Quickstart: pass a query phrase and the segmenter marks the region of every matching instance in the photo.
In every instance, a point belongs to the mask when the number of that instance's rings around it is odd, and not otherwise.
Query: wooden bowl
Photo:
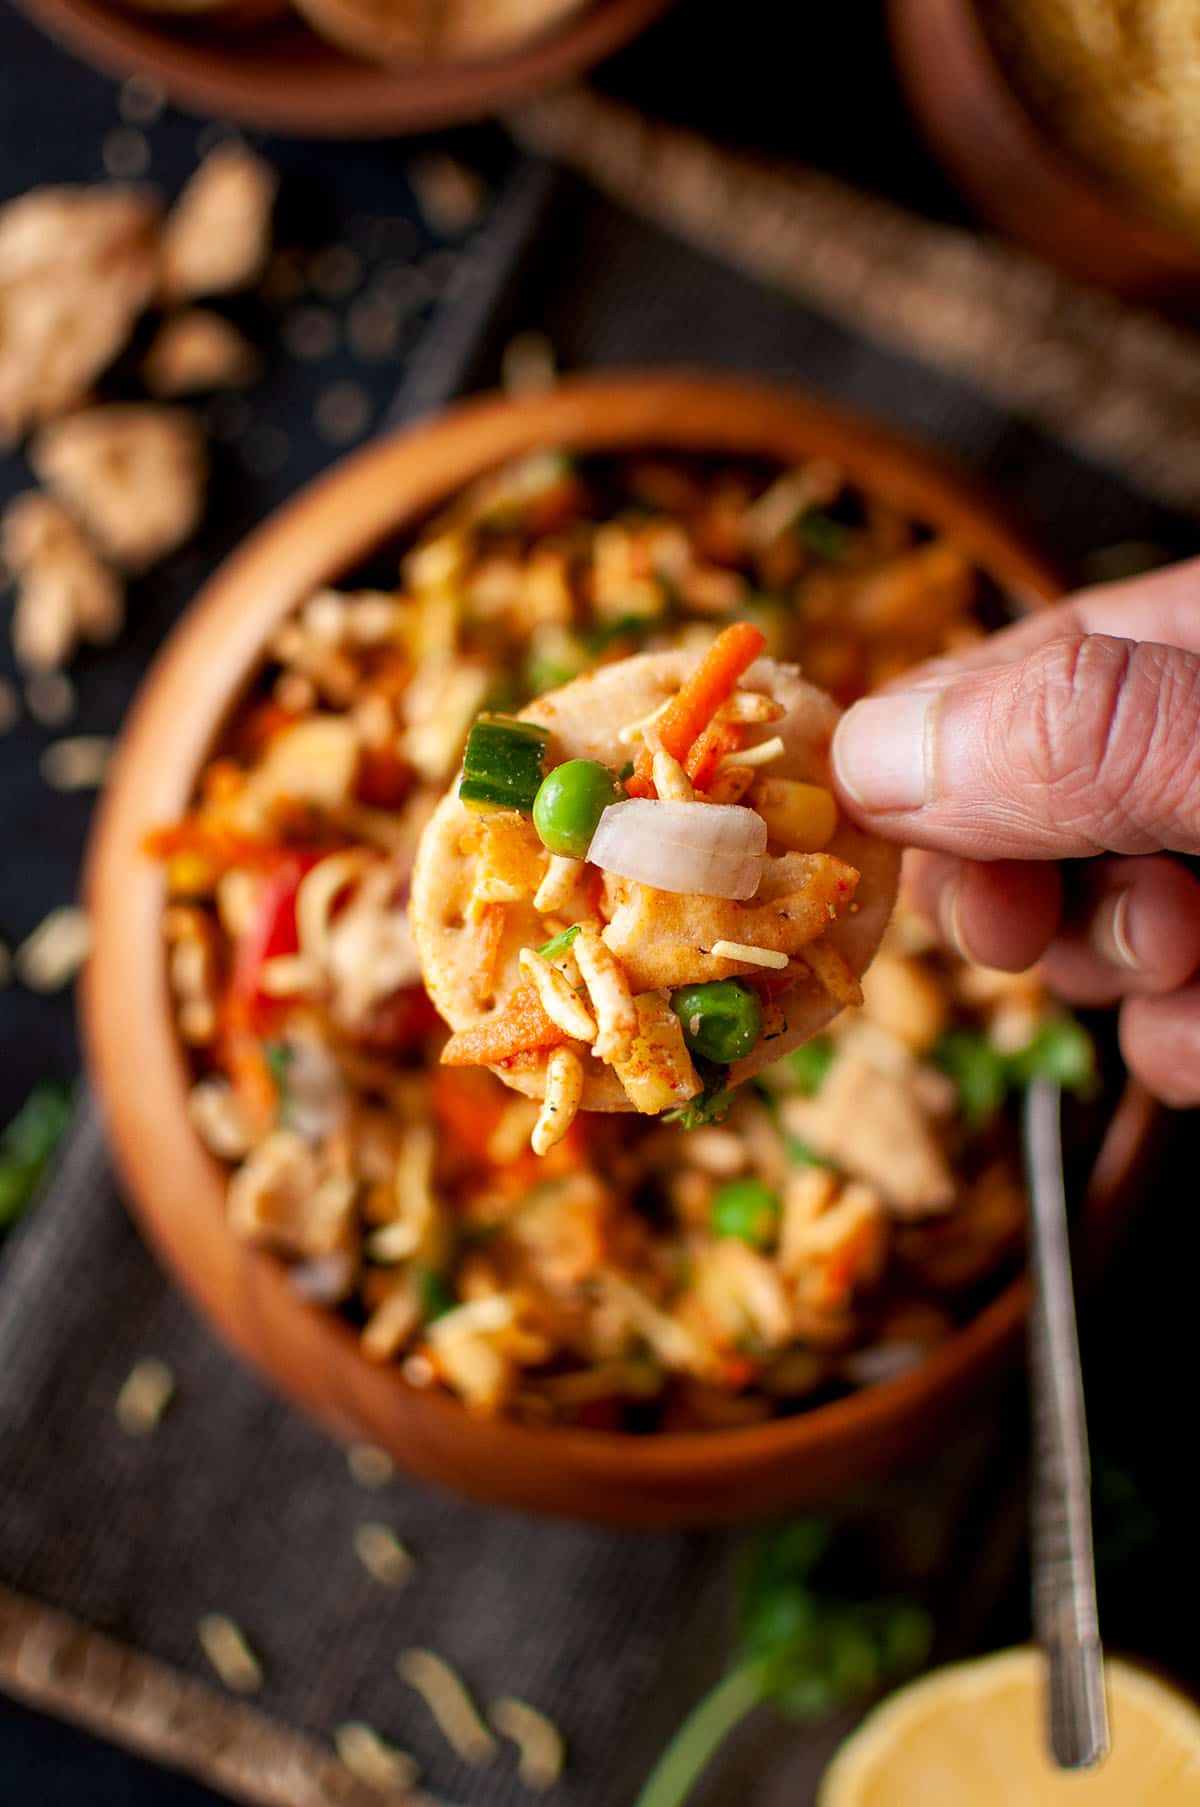
[[[17,0],[25,12],[51,36],[90,63],[118,77],[137,75],[159,84],[176,104],[200,113],[285,134],[347,138],[386,137],[484,117],[555,86],[602,60],[638,34],[671,0],[595,0],[553,28],[491,58],[389,66],[354,57],[317,36],[295,15],[229,27],[125,9],[118,0]]]
[[[697,375],[614,376],[574,381],[543,397],[472,401],[433,423],[381,441],[347,459],[262,526],[210,581],[156,661],[126,725],[89,854],[87,888],[96,934],[83,994],[86,1038],[116,1157],[145,1232],[214,1327],[282,1392],[341,1434],[382,1444],[403,1468],[485,1500],[614,1523],[676,1525],[730,1521],[834,1497],[879,1473],[945,1429],[1014,1350],[1027,1306],[1027,1282],[1019,1278],[912,1373],[800,1416],[739,1430],[639,1436],[475,1418],[451,1396],[411,1388],[397,1371],[364,1360],[352,1327],[295,1295],[278,1260],[235,1239],[225,1223],[225,1173],[202,1145],[187,1119],[188,1059],[173,1024],[161,935],[163,875],[140,850],[147,830],[177,818],[191,798],[197,772],[258,666],[272,628],[315,587],[337,580],[382,541],[416,524],[479,472],[546,444],[592,451],[642,447],[752,455],[792,462],[817,454],[835,459],[856,482],[945,530],[1026,609],[1045,605],[1061,591],[1053,572],[974,488],[946,464],[877,427],[800,396]],[[1089,1240],[1109,1232],[1148,1140],[1155,1107],[1133,1085],[1123,1094],[1096,1160],[1083,1218]]]
[[[1111,289],[1133,300],[1186,309],[1200,303],[1200,249],[1182,235],[1138,215],[1133,204],[1082,167],[1044,131],[1014,90],[987,37],[976,0],[887,0],[891,40],[898,73],[919,126],[948,174],[981,215],[996,228],[1079,280]]]

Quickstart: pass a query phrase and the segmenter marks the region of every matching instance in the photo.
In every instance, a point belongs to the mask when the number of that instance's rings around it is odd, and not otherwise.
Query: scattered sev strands
[[[379,1790],[402,1790],[411,1787],[419,1775],[419,1766],[411,1755],[389,1744],[370,1726],[362,1722],[352,1721],[338,1726],[334,1733],[334,1743],[340,1761],[356,1780]]]
[[[498,1753],[497,1742],[480,1715],[463,1682],[451,1666],[433,1651],[423,1648],[411,1648],[400,1653],[395,1664],[400,1677],[421,1694],[444,1736],[461,1760],[474,1767],[481,1767],[493,1761]]]
[[[205,1655],[221,1681],[231,1690],[238,1693],[253,1693],[261,1687],[264,1677],[262,1667],[238,1625],[231,1618],[219,1613],[212,1613],[202,1616],[197,1625],[197,1635]]]
[[[656,723],[656,737],[661,748],[682,763],[686,762],[689,750],[736,687],[740,678],[766,647],[765,635],[750,623],[736,621],[718,635],[698,665],[681,686]],[[626,789],[631,796],[649,796],[652,790],[653,750],[644,745]]]
[[[19,981],[31,990],[43,993],[56,992],[72,981],[83,965],[90,947],[91,929],[87,915],[77,906],[62,906],[51,911],[18,948],[14,957],[14,968]]]
[[[489,1708],[488,1717],[494,1728],[518,1747],[518,1776],[531,1790],[544,1791],[554,1786],[561,1776],[565,1762],[565,1743],[559,1728],[545,1715],[514,1696],[497,1699]]]
[[[536,949],[524,947],[519,952],[519,967],[536,992],[542,1008],[548,1019],[560,1029],[565,1037],[592,1043],[597,1033],[596,1025],[590,1013],[564,975]]]
[[[693,802],[695,797],[694,786],[678,760],[660,748],[652,751],[652,778],[658,797],[663,800]]]
[[[413,1574],[415,1565],[409,1552],[391,1529],[384,1524],[368,1521],[357,1526],[354,1536],[355,1551],[362,1565],[373,1578],[384,1585],[395,1588],[405,1585]]]
[[[175,1386],[174,1376],[167,1364],[157,1358],[149,1357],[138,1361],[129,1372],[117,1395],[114,1410],[120,1428],[129,1436],[145,1436],[154,1430],[160,1421],[173,1395]]]
[[[583,1091],[583,1068],[579,1059],[568,1046],[552,1049],[548,1059],[543,1103],[531,1136],[531,1145],[535,1154],[542,1156],[563,1139],[578,1113]]]
[[[358,1485],[371,1490],[382,1488],[395,1476],[395,1465],[387,1452],[377,1446],[366,1443],[356,1443],[349,1446],[346,1451],[347,1464],[353,1478]]]
[[[111,759],[114,744],[110,737],[81,735],[54,741],[44,749],[39,764],[42,778],[52,789],[65,792],[97,788],[103,785]]]
[[[638,1015],[624,970],[593,927],[582,929],[573,945],[578,968],[592,1004],[598,1031],[592,1051],[602,1060],[613,1063],[629,1060],[638,1030]]]
[[[786,750],[782,737],[774,736],[756,745],[736,750],[723,756],[718,765],[718,770],[727,768],[734,765],[741,767],[759,767],[770,763],[784,754]]]
[[[621,746],[632,747],[647,738],[647,731],[654,726],[670,706],[672,699],[668,697],[647,715],[619,729],[616,737]]]
[[[783,952],[724,939],[714,941],[710,951],[713,956],[778,970],[785,970],[789,963],[789,956]]]
[[[21,711],[19,696],[15,686],[6,678],[0,677],[0,734],[5,733],[17,724]]]

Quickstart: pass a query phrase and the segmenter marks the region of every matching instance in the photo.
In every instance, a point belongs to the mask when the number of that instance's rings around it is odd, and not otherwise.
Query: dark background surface
[[[746,0],[731,32],[728,4],[683,0],[676,13],[606,69],[602,85],[654,113],[703,129],[714,137],[819,165],[936,217],[960,221],[963,212],[912,136],[893,84],[875,7],[857,0],[809,19],[786,56],[764,53],[777,12],[772,0]],[[1193,1211],[1171,1226],[1171,1261],[1162,1260],[1164,1209],[1147,1222],[1091,1319],[1090,1355],[1099,1483],[1101,1552],[1106,1553],[1106,1624],[1116,1641],[1197,1680],[1189,1629],[1195,1580],[1180,1475],[1178,1376],[1194,1367],[1184,1334],[1200,1240]],[[0,873],[0,933],[11,945],[73,892],[89,799],[48,794],[35,775],[38,749],[61,732],[113,732],[145,662],[196,584],[239,534],[334,455],[309,429],[316,383],[350,371],[336,363],[317,372],[277,358],[254,405],[288,440],[284,466],[265,476],[239,446],[216,446],[213,505],[201,539],[132,592],[129,628],[117,647],[76,664],[80,712],[67,730],[22,729],[0,741],[0,783],[7,858]],[[116,124],[115,87],[47,44],[14,13],[0,10],[0,198],[43,181],[100,179],[102,138]],[[402,255],[421,263],[439,249],[418,222],[404,172],[412,144],[333,146],[264,141],[264,150],[283,176],[280,240],[313,248],[360,234],[381,216],[409,223]],[[216,1799],[202,1788],[0,1699],[0,1802],[190,1807]],[[647,282],[646,247],[604,213],[573,206],[569,189],[532,284],[551,319],[598,362],[620,361],[620,340],[601,298]],[[1078,564],[1092,545],[1092,524],[1063,493],[1061,459],[1036,432],[1010,425],[986,442],[986,409],[960,394],[952,415],[965,447],[986,444],[989,475],[1019,490],[1053,549]],[[37,998],[12,985],[0,994],[0,1122],[39,1077],[71,1077],[77,1060],[70,1000]],[[1195,545],[1194,530],[1150,507],[1116,481],[1086,470],[1084,488],[1102,497],[1104,541],[1146,537],[1179,552]],[[152,128],[152,178],[172,193],[194,163],[202,123],[169,113]],[[640,296],[639,351],[673,357],[676,296],[691,253],[681,253],[671,281]],[[888,410],[918,430],[940,381],[893,358]],[[854,343],[840,329],[805,318],[806,368],[817,360],[843,395]],[[498,129],[480,127],[442,140],[501,185],[513,155]],[[407,346],[414,346],[441,305],[452,265],[428,266],[427,295],[413,310]],[[1015,1586],[992,1626],[995,1642],[1027,1634],[1024,1592]],[[398,364],[353,373],[371,386],[378,420],[402,374]],[[699,328],[713,361],[722,361],[729,313],[713,301]],[[28,481],[20,459],[0,460],[0,498]],[[473,384],[495,378],[490,346],[469,373]],[[263,340],[273,322],[252,309],[246,324]],[[598,260],[606,281],[588,284]]]

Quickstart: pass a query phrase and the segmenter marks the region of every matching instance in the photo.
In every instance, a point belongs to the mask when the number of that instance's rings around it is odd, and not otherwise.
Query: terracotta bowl
[[[389,67],[349,55],[316,35],[294,14],[226,27],[125,9],[120,0],[17,0],[25,12],[50,35],[91,64],[119,77],[136,75],[158,83],[175,103],[202,114],[291,135],[369,138],[424,130],[487,116],[555,86],[599,62],[638,34],[671,0],[596,0],[548,31],[492,58]]]
[[[1043,129],[1014,90],[985,33],[977,0],[887,0],[894,60],[913,112],[935,155],[967,199],[996,228],[1080,280],[1109,288],[1131,299],[1192,311],[1200,302],[1200,250],[1181,234],[1138,216],[1131,203],[1073,160]]]
[[[277,1260],[234,1239],[224,1220],[225,1175],[191,1129],[186,1110],[189,1064],[173,1026],[160,930],[162,874],[139,850],[148,829],[176,818],[190,799],[198,770],[259,664],[264,643],[278,621],[313,589],[335,579],[486,469],[537,446],[561,445],[587,451],[642,447],[752,455],[792,462],[816,454],[834,458],[855,482],[949,532],[1022,608],[1042,607],[1060,592],[1054,573],[967,481],[940,460],[875,426],[798,395],[676,373],[574,381],[543,397],[470,402],[429,425],[380,441],[342,463],[262,526],[211,580],[159,656],[127,723],[89,854],[88,889],[96,936],[84,993],[86,1040],[118,1163],[144,1231],[214,1327],[282,1392],[341,1435],[373,1440],[410,1471],[488,1501],[615,1523],[677,1525],[734,1520],[835,1497],[911,1454],[963,1412],[1018,1342],[1027,1302],[1026,1282],[1017,1279],[913,1373],[802,1415],[750,1428],[646,1437],[473,1418],[454,1398],[409,1387],[396,1369],[373,1366],[361,1356],[354,1331],[331,1313],[301,1302]],[[1148,1138],[1155,1111],[1144,1093],[1130,1085],[1120,1099],[1097,1157],[1084,1210],[1084,1233],[1095,1244],[1113,1228]]]

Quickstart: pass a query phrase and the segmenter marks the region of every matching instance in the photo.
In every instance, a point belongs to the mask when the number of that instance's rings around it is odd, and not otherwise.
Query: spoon
[[[1087,1432],[1068,1237],[1061,1139],[1061,1091],[1052,1081],[1038,1080],[1028,1089],[1024,1114],[1026,1164],[1031,1200],[1031,1258],[1033,1297],[1029,1325],[1029,1353],[1033,1424],[1033,1469],[1031,1499],[1032,1599],[1035,1634],[1048,1662],[1048,1740],[1055,1763],[1064,1770],[1091,1767],[1108,1755],[1109,1739],[1093,1553]]]

